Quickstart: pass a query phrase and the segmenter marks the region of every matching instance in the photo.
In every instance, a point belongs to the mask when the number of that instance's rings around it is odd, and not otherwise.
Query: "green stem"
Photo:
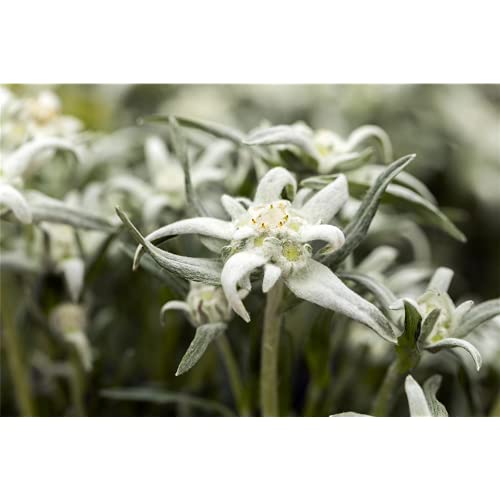
[[[250,410],[247,403],[240,374],[236,360],[227,337],[225,333],[218,336],[216,341],[228,374],[232,392],[237,405],[239,414],[242,416],[250,416]]]
[[[386,374],[378,392],[372,407],[371,413],[375,416],[384,417],[388,415],[392,407],[394,394],[397,388],[402,381],[404,376],[404,372],[401,368],[398,359],[395,359],[388,368]]]
[[[71,367],[70,388],[73,407],[74,411],[74,415],[79,417],[86,416],[85,403],[85,396],[86,384],[85,380],[86,376],[77,352],[72,352]]]
[[[13,315],[15,310],[13,302],[8,298],[14,296],[10,290],[2,293],[2,312],[3,334],[8,366],[11,376],[18,408],[21,416],[35,416],[35,406],[31,391],[31,386],[28,374],[28,367],[25,362],[20,341],[15,328]]]
[[[262,340],[261,353],[260,389],[261,409],[262,416],[279,416],[278,379],[278,366],[279,344],[280,333],[282,321],[282,314],[280,310],[283,294],[283,284],[280,279],[268,293],[266,307],[264,315],[263,336]]]

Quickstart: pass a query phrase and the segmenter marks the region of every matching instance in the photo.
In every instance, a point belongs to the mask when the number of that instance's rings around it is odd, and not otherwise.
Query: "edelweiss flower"
[[[403,309],[405,301],[411,304],[420,315],[422,320],[421,335],[418,343],[423,349],[433,352],[446,348],[461,348],[468,352],[474,361],[478,371],[481,367],[482,359],[477,349],[469,342],[460,338],[454,338],[454,334],[458,337],[466,336],[471,330],[461,328],[473,306],[473,301],[469,300],[464,302],[457,307],[447,292],[454,273],[451,269],[442,267],[435,272],[425,292],[415,300],[410,298],[399,300],[391,306],[391,309]]]
[[[62,106],[59,97],[50,90],[43,90],[34,97],[18,98],[3,87],[0,91],[0,108],[2,115],[1,148],[5,150],[14,149],[28,140],[54,136],[63,138],[70,138],[82,130],[82,123],[75,117],[62,114]]]
[[[387,340],[394,341],[394,334],[388,321],[378,309],[348,288],[329,268],[314,259],[311,243],[321,241],[326,243],[320,253],[332,252],[344,244],[344,236],[342,230],[329,223],[348,197],[346,177],[341,176],[305,201],[300,191],[292,202],[280,196],[285,188],[293,196],[296,190],[296,181],[290,172],[279,166],[269,171],[259,182],[254,200],[245,204],[227,195],[222,196],[221,201],[232,221],[226,221],[209,217],[200,217],[179,221],[165,226],[150,234],[146,239],[153,243],[179,234],[195,234],[228,242],[221,250],[221,255],[226,260],[220,277],[223,290],[232,309],[246,321],[250,321],[250,317],[243,303],[239,288],[251,290],[250,276],[257,268],[263,268],[262,290],[265,294],[281,279],[296,296],[319,305],[342,313],[365,324]],[[134,265],[137,266],[143,251],[141,245],[137,250]]]
[[[185,301],[174,300],[166,302],[161,309],[160,316],[163,323],[166,312],[172,310],[179,310],[183,312],[194,327],[198,327],[205,324],[214,323],[228,323],[231,319],[233,315],[232,309],[227,300],[221,287],[214,286],[201,283],[190,282],[190,290]],[[245,290],[240,290],[240,295],[243,299],[249,292]]]
[[[24,179],[37,156],[47,151],[55,149],[65,149],[74,152],[74,148],[68,141],[57,138],[41,138],[26,143],[11,153],[2,155],[0,167],[0,206],[4,205],[13,212],[16,218],[21,222],[25,224],[31,223],[32,219],[32,214],[27,200],[23,193]]]
[[[143,181],[134,176],[120,175],[109,182],[110,189],[124,191],[133,195],[142,206],[143,219],[147,225],[154,224],[161,210],[168,207],[176,210],[180,210],[185,207],[186,203],[183,168],[175,157],[171,156],[163,140],[155,135],[147,138],[144,146],[146,161],[150,184]],[[234,148],[230,142],[222,141],[217,141],[207,148],[193,164],[190,170],[193,184],[196,187],[213,182],[220,182],[226,177],[226,171],[217,164]]]
[[[57,333],[63,337],[64,341],[73,346],[78,355],[85,370],[90,371],[92,367],[93,358],[91,348],[85,331],[86,327],[86,316],[83,307],[72,303],[64,303],[55,307],[51,312],[49,320],[52,327]]]
[[[345,139],[332,131],[324,129],[314,130],[305,124],[300,122],[290,126],[282,125],[256,130],[250,134],[244,143],[251,146],[262,145],[277,145],[280,150],[293,148],[299,155],[304,154],[313,160],[316,170],[321,174],[326,174],[342,167],[348,167],[359,166],[367,162],[372,152],[371,148],[361,151],[356,151],[360,146],[374,139],[380,143],[382,151],[382,159],[386,164],[392,160],[392,148],[390,140],[385,132],[379,127],[372,125],[363,126],[355,130]]]

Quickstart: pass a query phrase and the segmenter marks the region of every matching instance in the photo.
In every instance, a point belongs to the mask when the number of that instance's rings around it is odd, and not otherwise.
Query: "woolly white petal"
[[[474,305],[474,303],[471,299],[460,304],[455,310],[453,314],[453,316],[454,326],[457,327],[461,324],[464,317],[471,309]]]
[[[180,165],[176,165],[175,160],[169,160],[169,152],[163,140],[157,136],[151,136],[146,139],[144,146],[144,148],[146,163],[151,181],[154,181],[157,177],[161,175],[166,171],[174,169],[176,175],[182,175],[182,168]]]
[[[410,417],[432,417],[431,411],[428,406],[426,398],[422,388],[420,386],[411,375],[408,375],[405,380],[405,391],[407,396],[410,412]]]
[[[324,241],[328,243],[328,253],[334,251],[342,246],[345,241],[344,233],[336,226],[323,224],[317,224],[315,225],[306,225],[301,228],[299,232],[299,237],[301,242],[308,242],[318,240]]]
[[[390,324],[383,314],[374,306],[348,288],[328,267],[311,259],[306,267],[292,274],[285,279],[285,283],[292,292],[298,297],[321,306],[341,313],[366,325],[383,338],[393,343],[395,342],[395,335]]]
[[[19,221],[25,224],[30,224],[32,221],[32,216],[31,211],[27,202],[23,195],[15,188],[8,184],[0,182],[0,205],[4,205],[10,209],[11,209],[14,214]]]
[[[233,236],[232,240],[241,240],[246,239],[252,236],[256,236],[257,235],[257,231],[253,228],[249,226],[248,226],[237,229],[234,233]]]
[[[242,302],[237,290],[237,284],[243,277],[255,269],[263,265],[267,262],[267,258],[252,252],[246,251],[242,251],[231,256],[224,265],[221,275],[221,282],[224,292],[229,303],[234,311],[247,322],[250,322],[250,317]]]
[[[221,202],[225,210],[231,218],[233,220],[235,220],[246,214],[246,210],[236,199],[231,196],[224,194],[221,198]]]
[[[454,274],[454,271],[448,268],[444,267],[439,267],[435,272],[432,277],[428,286],[428,290],[431,290],[439,292],[447,292]]]
[[[428,350],[432,352],[437,352],[443,349],[454,348],[460,348],[465,350],[472,358],[475,364],[477,372],[479,371],[482,365],[482,359],[481,355],[477,349],[469,342],[465,340],[461,339],[453,338],[446,338],[446,339],[430,344],[425,347]]]
[[[123,191],[132,195],[140,201],[148,199],[151,195],[153,191],[149,185],[142,180],[136,177],[128,175],[122,175],[113,177],[107,182],[106,187],[111,190],[116,190]]]
[[[72,144],[65,140],[57,138],[39,138],[26,143],[20,147],[11,154],[5,158],[4,169],[5,176],[11,179],[22,175],[30,165],[35,156],[43,151],[53,149],[63,149],[72,151],[75,155],[77,154]]]
[[[302,215],[311,223],[317,223],[319,222],[328,223],[340,209],[348,199],[348,186],[346,177],[343,175],[340,176],[317,193],[305,203],[301,210]]]
[[[58,265],[63,272],[68,291],[73,302],[77,302],[80,296],[83,285],[85,268],[83,260],[79,258],[69,258],[71,259],[66,259]]]
[[[291,186],[293,190],[293,194],[295,194],[297,185],[295,177],[287,170],[282,167],[275,167],[266,173],[259,182],[254,199],[254,204],[258,205],[272,202],[281,199],[281,193],[286,186]]]
[[[87,337],[85,333],[81,331],[73,331],[69,333],[64,335],[65,340],[73,346],[77,352],[80,359],[83,367],[85,371],[89,372],[92,368],[93,357],[91,347]]]
[[[264,273],[262,287],[262,292],[266,293],[274,286],[280,277],[282,272],[280,268],[273,264],[269,263],[264,266]]]
[[[172,300],[165,303],[162,307],[160,311],[160,320],[163,326],[165,322],[165,316],[167,311],[174,310],[178,310],[183,312],[191,322],[192,320],[191,312],[187,303],[183,301]]]
[[[234,232],[234,226],[231,222],[209,217],[198,217],[189,219],[181,220],[162,227],[146,236],[146,240],[153,243],[158,240],[184,234],[196,234],[226,240],[231,240]],[[134,261],[133,265],[134,271],[139,266],[140,259],[144,252],[143,246],[139,245],[136,250],[134,257]]]
[[[386,163],[392,161],[392,145],[388,135],[384,130],[377,126],[373,125],[367,125],[360,127],[352,132],[347,140],[346,149],[350,151],[369,138],[375,138],[379,140],[383,150],[384,160]]]

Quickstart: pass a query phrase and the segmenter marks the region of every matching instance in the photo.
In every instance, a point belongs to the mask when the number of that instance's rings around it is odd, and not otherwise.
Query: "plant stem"
[[[2,293],[2,301],[1,305],[2,309],[3,336],[7,358],[7,362],[13,385],[18,408],[21,416],[35,416],[35,410],[34,403],[31,391],[31,386],[28,374],[28,367],[23,358],[23,354],[21,344],[15,328],[13,315],[15,310],[13,302],[9,298],[9,294],[12,298],[13,294],[10,291]]]
[[[384,417],[388,415],[392,407],[394,393],[404,376],[404,373],[401,369],[398,359],[395,359],[388,368],[381,386],[373,404],[371,413],[375,416]]]
[[[238,366],[226,334],[224,333],[218,336],[216,341],[228,374],[230,385],[240,416],[250,416],[250,411],[248,407]]]
[[[279,344],[280,333],[282,321],[282,315],[280,308],[283,295],[283,284],[280,279],[268,293],[264,317],[263,334],[261,350],[260,394],[261,404],[261,412],[262,416],[279,416],[278,379],[278,366]]]

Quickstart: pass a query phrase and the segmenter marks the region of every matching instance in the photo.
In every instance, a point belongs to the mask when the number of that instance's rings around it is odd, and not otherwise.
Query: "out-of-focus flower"
[[[56,149],[67,150],[75,153],[73,145],[66,140],[57,138],[48,137],[44,138],[35,139],[24,144],[10,153],[2,153],[0,169],[0,207],[3,205],[12,211],[17,219],[24,224],[29,224],[32,220],[32,215],[28,201],[23,193],[24,181],[35,161],[39,156],[48,151],[52,151]]]
[[[85,332],[86,328],[86,315],[83,306],[70,303],[64,303],[55,307],[51,312],[49,320],[52,327],[55,331],[63,337],[64,341],[73,346],[78,355],[85,370],[89,372],[92,368],[92,360],[93,362],[92,351],[87,336]]]
[[[390,140],[386,133],[379,127],[372,125],[365,125],[353,131],[346,140],[332,131],[324,129],[314,130],[304,123],[300,122],[292,125],[280,125],[267,128],[259,128],[249,134],[243,143],[253,146],[275,146],[278,152],[290,151],[304,160],[306,165],[310,165],[321,174],[327,174],[337,170],[345,170],[366,164],[373,154],[373,149],[367,146],[375,140],[380,145],[382,161],[388,164],[392,159],[392,148]]]
[[[111,179],[108,184],[110,190],[126,192],[132,195],[142,207],[142,216],[146,225],[151,226],[156,222],[159,214],[164,208],[170,208],[177,211],[186,207],[184,171],[177,158],[170,154],[163,140],[157,136],[152,136],[147,138],[144,146],[147,170],[149,175],[149,183],[134,176],[126,175],[120,175]],[[196,188],[212,183],[219,183],[224,180],[228,173],[227,169],[221,168],[220,164],[224,158],[234,147],[230,142],[221,140],[214,143],[205,150],[193,163],[190,170],[193,184]]]

